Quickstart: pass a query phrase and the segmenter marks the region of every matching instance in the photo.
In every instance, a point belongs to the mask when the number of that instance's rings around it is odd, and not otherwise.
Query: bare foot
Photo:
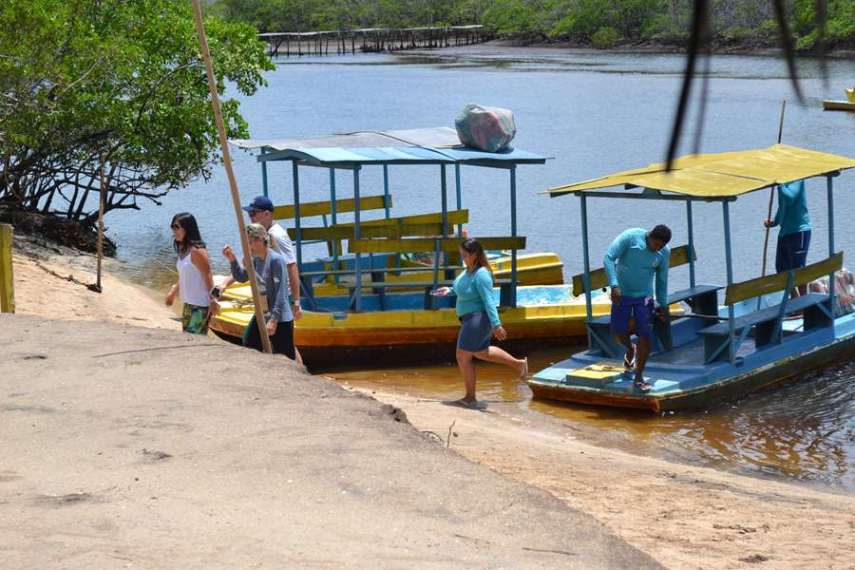
[[[519,373],[519,379],[526,380],[529,374],[528,363],[528,358],[523,359],[519,368],[518,367]]]
[[[443,401],[442,403],[445,405],[460,407],[468,409],[476,410],[484,408],[485,406],[477,401],[477,399],[473,398],[467,398],[465,397],[460,399],[451,401]]]

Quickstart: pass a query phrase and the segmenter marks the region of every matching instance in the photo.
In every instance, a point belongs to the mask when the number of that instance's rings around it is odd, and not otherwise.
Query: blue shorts
[[[633,297],[621,296],[619,305],[612,304],[611,311],[611,333],[621,335],[633,333],[640,337],[651,338],[653,329],[654,300],[650,297]],[[631,331],[630,322],[633,318],[635,322],[635,326]]]
[[[473,312],[460,317],[461,324],[457,344],[458,348],[468,352],[480,352],[487,349],[490,345],[492,333],[492,327],[488,316],[486,312]]]
[[[806,259],[811,237],[811,230],[805,231],[779,236],[777,243],[776,260],[776,272],[780,273],[784,271],[801,268],[806,265]]]

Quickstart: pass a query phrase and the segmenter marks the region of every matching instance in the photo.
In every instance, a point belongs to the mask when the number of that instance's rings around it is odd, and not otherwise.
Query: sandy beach
[[[306,374],[284,360],[247,351],[212,338],[196,339],[178,333],[179,323],[157,294],[107,274],[102,295],[84,287],[94,280],[92,257],[32,248],[15,255],[17,317],[3,316],[0,334],[9,357],[3,363],[5,457],[0,473],[0,529],[12,538],[0,551],[3,567],[160,566],[182,561],[181,567],[202,567],[212,560],[229,567],[280,565],[287,560],[298,566],[519,567],[820,568],[854,568],[851,543],[855,530],[855,496],[739,475],[594,446],[577,436],[571,423],[530,418],[509,404],[492,404],[486,412],[463,410],[405,394],[355,390]],[[262,376],[273,364],[281,371],[273,380]]]

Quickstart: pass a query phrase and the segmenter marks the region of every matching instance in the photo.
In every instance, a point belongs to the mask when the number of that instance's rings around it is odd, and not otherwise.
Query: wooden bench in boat
[[[714,316],[718,314],[718,291],[724,287],[713,285],[696,285],[696,286],[671,293],[668,297],[668,306],[685,301],[690,305],[694,315],[703,316]],[[623,350],[613,338],[610,329],[610,315],[590,319],[587,324],[594,343],[602,350],[611,356],[621,354]],[[695,249],[686,244],[670,249],[669,268],[679,267],[696,260]],[[654,332],[664,348],[668,349],[672,347],[670,320],[663,321],[654,321]],[[589,290],[604,289],[608,286],[608,277],[604,267],[589,272]],[[573,276],[573,295],[579,296],[585,293],[584,273]]]
[[[727,320],[703,329],[697,333],[705,338],[705,363],[721,360],[728,360],[738,349],[753,329],[755,333],[755,346],[759,348],[768,344],[781,342],[783,335],[783,320],[788,315],[803,311],[803,330],[806,331],[833,325],[833,312],[830,295],[811,293],[793,298],[789,297],[794,287],[805,285],[820,277],[829,275],[842,268],[843,254],[839,252],[833,256],[805,267],[730,285],[725,292],[725,304],[729,306],[767,294],[783,291],[782,303]]]
[[[424,293],[424,310],[431,310],[435,309],[434,297],[431,293],[435,288],[445,286],[449,287],[453,285],[453,280],[441,280],[439,281],[407,282],[391,282],[377,281],[369,283],[363,283],[362,288],[371,287],[378,296],[381,310],[385,310],[386,304],[385,294],[387,289],[404,288],[423,289]],[[500,287],[500,297],[499,306],[510,306],[511,290],[511,279],[501,279],[493,281],[495,285]],[[356,284],[348,284],[346,287],[348,288],[350,297],[350,309],[354,309]]]

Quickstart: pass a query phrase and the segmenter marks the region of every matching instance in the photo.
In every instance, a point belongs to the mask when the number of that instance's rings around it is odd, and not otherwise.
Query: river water
[[[470,101],[513,109],[519,130],[514,146],[553,157],[545,166],[522,166],[519,171],[519,227],[531,251],[555,251],[563,258],[567,277],[581,270],[578,200],[572,197],[551,199],[537,194],[545,188],[663,160],[684,59],[679,55],[613,54],[547,49],[475,47],[414,54],[341,56],[283,59],[267,77],[269,85],[241,104],[254,138],[288,138],[360,130],[379,130],[452,125],[457,112]],[[654,417],[530,402],[528,390],[488,367],[479,387],[488,398],[515,401],[528,410],[591,426],[609,442],[620,440],[635,451],[657,453],[726,468],[855,489],[855,366],[845,365],[792,385],[704,413]],[[768,146],[776,141],[781,100],[788,100],[782,142],[855,156],[855,114],[822,112],[821,99],[843,99],[843,88],[855,85],[855,61],[830,60],[827,84],[816,61],[801,61],[805,105],[797,104],[782,61],[768,57],[724,56],[714,58],[701,150],[711,152]],[[164,197],[162,207],[144,203],[140,212],[115,212],[108,215],[109,234],[120,243],[119,255],[137,281],[160,289],[174,278],[168,223],[178,211],[193,211],[213,252],[237,238],[225,174],[218,165],[210,177]],[[675,243],[685,242],[684,205],[595,200],[590,205],[591,249],[596,259],[621,228],[668,223],[675,232]],[[464,207],[471,208],[469,230],[476,235],[504,235],[509,231],[507,173],[463,168]],[[768,193],[759,192],[740,199],[732,210],[736,280],[759,276]],[[439,396],[459,393],[459,380],[452,364],[424,367],[335,373],[336,377],[368,385],[376,383]],[[437,167],[391,168],[394,216],[437,210],[440,204]],[[695,210],[698,282],[725,282],[721,206],[698,205]],[[855,252],[851,220],[855,211],[855,173],[836,178],[836,249]],[[825,182],[817,180],[808,183],[814,231],[810,262],[828,254]],[[244,202],[261,191],[260,169],[252,155],[238,151],[233,158]],[[270,191],[275,203],[290,203],[290,167],[282,163],[270,167]],[[326,173],[303,168],[301,191],[304,200],[327,200]],[[365,169],[362,179],[363,195],[382,192],[380,169]],[[534,365],[546,365],[565,356],[571,350],[530,354]],[[697,123],[690,119],[682,152],[690,152]],[[675,288],[687,282],[686,270],[675,270],[671,280]],[[226,264],[215,254],[219,270]]]

